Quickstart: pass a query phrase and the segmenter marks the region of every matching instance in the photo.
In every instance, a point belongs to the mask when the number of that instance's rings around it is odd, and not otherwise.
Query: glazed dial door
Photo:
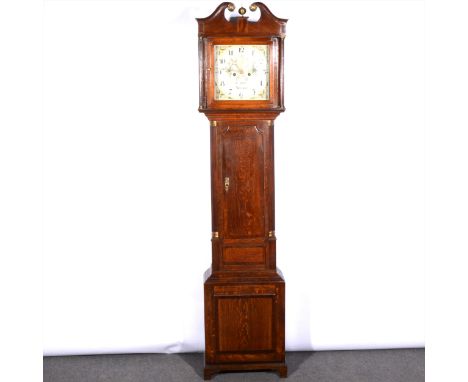
[[[215,100],[223,101],[228,100],[269,100],[269,76],[269,45],[214,45],[214,67],[215,71],[214,75],[215,85],[214,94]]]

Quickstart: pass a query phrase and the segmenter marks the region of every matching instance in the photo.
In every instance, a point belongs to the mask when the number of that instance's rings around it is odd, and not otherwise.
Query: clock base
[[[209,365],[205,365],[204,372],[204,380],[210,380],[212,376],[218,373],[224,372],[247,371],[273,371],[277,372],[280,378],[287,378],[287,367],[286,363],[279,363],[263,363],[241,364],[225,364]]]
[[[285,317],[284,313],[285,299],[285,283],[279,270],[262,273],[258,272],[234,275],[233,272],[221,272],[213,273],[209,270],[205,275],[206,279],[204,285],[205,319],[205,367],[204,371],[205,379],[209,379],[215,373],[227,371],[249,371],[276,370],[282,378],[287,376],[287,367],[285,361]]]

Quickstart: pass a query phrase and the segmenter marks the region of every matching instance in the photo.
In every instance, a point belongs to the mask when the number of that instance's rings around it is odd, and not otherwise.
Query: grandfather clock
[[[214,373],[225,371],[254,370],[276,370],[282,378],[288,374],[285,359],[285,281],[276,266],[276,247],[274,205],[274,120],[283,110],[283,48],[286,20],[275,17],[264,4],[257,2],[250,6],[250,12],[261,12],[257,22],[249,21],[245,8],[238,8],[239,17],[230,17],[228,21],[225,15],[236,10],[233,3],[223,2],[209,17],[197,19],[199,31],[199,72],[200,88],[199,111],[205,113],[210,122],[211,138],[212,255],[212,267],[205,273],[204,290],[205,324],[205,360],[204,377],[209,380]]]

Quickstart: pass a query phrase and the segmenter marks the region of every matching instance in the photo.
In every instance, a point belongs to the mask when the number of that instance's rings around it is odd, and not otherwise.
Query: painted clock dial
[[[214,64],[215,100],[269,100],[269,45],[214,45]]]

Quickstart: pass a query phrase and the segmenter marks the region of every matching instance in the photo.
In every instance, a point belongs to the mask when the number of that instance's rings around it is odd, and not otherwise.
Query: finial
[[[244,7],[240,7],[242,8],[239,8],[238,13],[239,11],[239,14],[243,16],[246,12],[246,9]]]

